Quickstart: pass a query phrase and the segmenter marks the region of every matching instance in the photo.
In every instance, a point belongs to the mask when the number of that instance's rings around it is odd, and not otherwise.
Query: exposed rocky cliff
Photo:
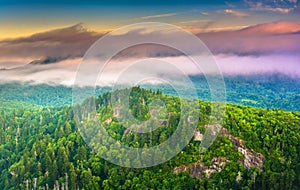
[[[205,176],[204,175],[208,178],[210,178],[211,174],[215,172],[220,172],[225,166],[229,161],[224,157],[216,157],[212,159],[212,165],[208,166],[204,165],[204,163],[199,160],[195,163],[193,163],[188,166],[183,166],[175,167],[174,169],[174,173],[176,174],[180,172],[187,172],[192,176],[201,179]]]
[[[244,159],[243,160],[239,160],[239,162],[243,164],[246,169],[250,169],[251,167],[255,167],[261,170],[261,171],[263,170],[264,156],[260,153],[258,153],[251,149],[246,148],[245,145],[244,141],[235,137],[229,133],[227,129],[222,127],[219,133],[220,136],[226,136],[231,140],[233,144],[238,150],[240,152],[244,155]]]
[[[261,170],[262,171],[263,169],[264,157],[263,155],[245,147],[244,141],[230,134],[227,129],[219,125],[205,125],[204,128],[208,128],[218,130],[219,134],[217,134],[221,137],[223,136],[227,136],[232,142],[234,147],[236,147],[239,152],[240,152],[244,155],[244,159],[238,161],[238,162],[243,164],[246,169],[250,169],[251,167],[255,167]],[[180,172],[186,172],[190,175],[197,178],[201,179],[205,176],[204,175],[208,178],[210,178],[211,174],[215,172],[220,172],[225,166],[230,161],[228,160],[224,157],[214,157],[212,160],[212,164],[209,166],[204,165],[204,163],[199,160],[198,161],[187,166],[179,166],[174,168],[174,173],[176,174]],[[201,134],[199,130],[195,130],[194,133],[194,141],[201,141],[203,136],[203,134]]]

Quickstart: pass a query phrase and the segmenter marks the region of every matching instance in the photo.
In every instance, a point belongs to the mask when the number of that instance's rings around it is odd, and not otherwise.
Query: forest
[[[138,168],[122,167],[111,163],[102,158],[97,154],[115,154],[116,159],[122,159],[122,150],[118,152],[108,151],[114,147],[105,147],[97,145],[89,146],[78,128],[84,127],[92,130],[87,130],[87,134],[99,135],[103,145],[107,140],[88,126],[94,122],[100,122],[105,128],[109,135],[122,144],[132,147],[153,147],[166,141],[174,132],[180,121],[181,110],[179,97],[165,94],[160,90],[152,90],[136,87],[130,89],[130,98],[129,105],[131,114],[139,121],[147,121],[150,116],[149,105],[152,100],[159,99],[165,103],[167,112],[169,113],[168,122],[163,122],[159,128],[148,133],[128,132],[124,123],[120,122],[111,104],[112,92],[105,92],[95,98],[91,97],[85,100],[83,104],[72,106],[66,102],[63,96],[69,93],[70,89],[64,92],[64,88],[55,88],[57,93],[63,102],[60,106],[51,105],[54,86],[31,86],[32,91],[27,92],[27,100],[8,98],[2,101],[0,119],[0,189],[7,189],[300,189],[300,113],[296,111],[287,111],[279,109],[259,108],[233,104],[227,104],[221,131],[211,146],[204,152],[199,151],[200,141],[193,139],[176,156],[161,164],[146,168]],[[211,102],[198,100],[199,105],[197,131],[203,134],[207,129],[206,125],[210,122]],[[241,161],[247,156],[240,151],[240,146],[262,157],[262,167],[248,165]],[[197,164],[204,168],[210,168],[219,162],[223,165],[215,171],[209,174],[204,172],[196,174],[192,166]],[[90,114],[83,114],[87,105],[95,105],[96,109]],[[34,97],[30,95],[43,91],[45,92],[38,94]],[[1,93],[6,92],[2,84]],[[189,170],[179,170],[188,166]],[[47,104],[42,102],[47,98]],[[80,118],[76,113],[82,113]],[[134,157],[131,164],[135,164]],[[48,95],[46,89],[50,89]],[[25,93],[21,89],[20,93]],[[125,91],[120,91],[121,95]]]
[[[269,109],[277,108],[289,111],[300,111],[300,82],[299,78],[293,78],[289,76],[277,74],[279,75],[268,75],[233,76],[224,76],[224,80],[226,89],[226,98],[227,102],[237,104],[261,108],[271,108]],[[24,83],[15,82],[14,82],[0,84],[0,99],[4,102],[10,101],[25,102],[35,105],[46,106],[68,106],[72,104],[72,87],[54,84],[36,84],[28,82]],[[207,101],[211,101],[208,85],[205,76],[200,75],[190,77],[198,94],[199,99]],[[146,89],[153,89],[160,90],[165,94],[176,96],[177,94],[173,89],[166,85],[143,85],[142,87]],[[111,87],[99,87],[97,86],[95,90],[95,95],[97,96],[107,92],[111,91]]]

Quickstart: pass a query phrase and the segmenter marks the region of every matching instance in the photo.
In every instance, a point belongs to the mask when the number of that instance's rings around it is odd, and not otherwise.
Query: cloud
[[[73,59],[69,59],[60,61],[55,64],[41,65],[32,65],[28,64],[24,66],[6,70],[0,70],[1,83],[9,82],[13,81],[22,82],[28,82],[36,84],[45,83],[52,84],[73,85],[76,74],[76,70],[79,64],[82,59],[80,58],[75,58]]]
[[[145,76],[151,76],[148,81],[143,81],[152,83],[154,78],[156,82],[164,82],[159,79],[173,79],[171,83],[181,79],[180,76],[185,75],[214,74],[213,70],[207,69],[204,73],[194,65],[190,63],[191,60],[184,56],[181,55],[176,57],[161,57],[157,59],[121,59],[123,60],[114,59],[110,61],[105,69],[101,74],[97,73],[97,62],[86,62],[87,66],[87,70],[82,71],[83,76],[86,83],[81,83],[79,84],[91,85],[96,85],[92,81],[96,77],[100,76],[96,82],[97,85],[103,86],[112,85],[118,80],[124,80],[135,83],[141,81],[146,78]],[[216,55],[215,57],[216,63],[223,75],[242,75],[265,74],[282,74],[300,78],[299,60],[300,56],[298,55],[291,55],[287,56],[277,55],[266,55],[258,57],[248,56],[241,57],[234,55]],[[77,68],[82,60],[79,58],[60,61],[55,64],[43,65],[27,65],[27,66],[11,70],[0,70],[1,83],[12,81],[39,83],[60,84],[69,86],[73,85],[76,78]],[[172,78],[177,72],[182,75],[176,75],[179,78]],[[201,55],[201,59],[206,60],[205,55]]]
[[[251,34],[255,34],[260,35],[262,34],[269,35],[288,34],[292,34],[300,31],[300,23],[296,22],[280,21],[279,22],[265,23],[247,27],[240,31]]]
[[[288,2],[296,4],[297,2],[297,0],[288,0]]]
[[[246,17],[250,15],[248,14],[243,12],[230,9],[226,9],[225,8],[224,13],[229,14],[236,17]]]
[[[244,0],[244,1],[250,8],[250,10],[257,11],[265,11],[276,12],[284,14],[287,14],[294,11],[298,7],[297,0],[283,0],[265,1],[257,1],[259,2],[254,1]]]
[[[285,8],[279,7],[263,6],[263,4],[261,3],[257,3],[256,6],[252,7],[252,10],[259,11],[267,11],[278,12],[286,14],[292,12],[296,7]]]
[[[206,31],[210,31],[208,30],[217,22],[214,20],[198,19],[196,20],[191,20],[183,21],[175,23],[175,25],[177,25],[184,29],[189,31],[193,33],[198,33]]]
[[[79,57],[83,56],[87,49],[99,38],[104,35],[96,32],[89,31],[82,26],[82,24],[77,24],[70,27],[48,31],[40,33],[35,34],[28,37],[19,38],[15,39],[9,39],[0,41],[0,62],[7,61],[7,60],[14,61],[21,58],[24,60],[31,60],[29,61],[38,60],[52,60],[52,62],[56,59],[60,60],[70,58]]]
[[[207,16],[211,15],[211,13],[207,12],[201,12],[201,14]]]
[[[279,73],[300,76],[300,59],[299,55],[300,49],[300,23],[296,22],[291,22],[281,21],[256,25],[236,30],[208,32],[203,32],[196,34],[207,46],[213,53],[220,68],[223,73],[231,75],[240,74]],[[0,73],[1,81],[33,81],[36,83],[43,83],[48,82],[58,84],[70,85],[74,82],[78,65],[81,61],[81,57],[90,46],[104,34],[88,31],[80,26],[76,25],[70,27],[37,34],[25,38],[11,39],[0,42]],[[106,73],[106,78],[103,82],[109,84],[117,77],[114,73],[114,69],[118,67],[122,68],[127,65],[137,60],[147,58],[153,58],[174,63],[183,71],[188,74],[201,74],[194,68],[186,64],[188,60],[184,58],[183,53],[173,48],[155,44],[142,44],[125,49],[117,54],[113,59],[111,63],[110,72]],[[161,33],[153,31],[136,30],[126,33],[122,33],[111,37],[118,43],[110,44],[107,48],[125,43],[134,39],[143,39],[147,33],[148,38],[157,39],[177,39],[179,44],[190,48],[190,53],[202,55],[197,48],[195,50],[193,44],[187,44],[185,39],[179,38],[176,32]],[[137,73],[154,72],[158,78],[162,73],[159,67],[152,67],[148,65],[148,67],[138,70]],[[88,73],[95,71],[95,63],[90,63],[86,76],[88,78],[90,77]]]
[[[247,27],[240,26],[225,28],[211,28],[214,21],[204,20],[192,20],[181,23],[183,28],[199,33],[197,35],[209,48],[213,54],[233,54],[241,56],[246,56],[251,55],[256,56],[270,54],[291,54],[300,52],[300,23],[283,21],[256,25]],[[6,68],[9,62],[22,65],[29,63],[34,64],[49,64],[61,61],[66,59],[70,59],[83,56],[88,48],[97,40],[105,34],[89,31],[80,24],[69,27],[36,34],[27,37],[0,41],[0,68]],[[146,45],[133,48],[120,52],[120,55],[128,57],[135,56],[164,57],[181,55],[172,48],[161,47],[150,45]],[[144,31],[136,30],[126,34],[122,34],[114,37],[122,40],[128,40],[145,37]],[[150,36],[154,39],[176,38],[176,33],[163,34],[153,31]],[[177,39],[181,44],[185,44],[184,39]],[[199,22],[199,26],[193,26],[196,22]]]
[[[232,31],[226,31],[214,32],[202,33],[196,34],[209,48],[214,54],[230,54],[242,56],[255,56],[275,54],[298,54],[300,51],[300,23],[294,22],[286,22],[282,21],[280,22],[268,23],[247,27],[243,29]]]
[[[242,57],[234,55],[231,56],[227,55],[219,55],[215,57],[220,69],[224,75],[242,75],[265,74],[282,74],[290,76],[300,78],[300,55],[265,55],[257,57],[249,56],[244,56]]]
[[[166,14],[162,14],[152,15],[139,18],[144,20],[157,18],[168,17],[178,15],[175,13],[168,13]]]
[[[212,28],[213,21],[191,20],[186,22],[182,27],[190,31],[199,32],[197,35],[208,47],[214,55],[221,54],[226,54],[242,56],[256,56],[276,54],[296,54],[300,52],[300,23],[296,22],[288,22],[284,21],[262,24],[241,28],[243,26],[224,28]],[[37,65],[50,64],[78,57],[82,57],[90,46],[104,34],[102,34],[86,30],[80,25],[75,25],[70,27],[59,29],[37,34],[27,37],[0,41],[0,69],[11,68],[28,64]],[[175,57],[183,54],[171,48],[150,44],[144,44],[144,45],[133,47],[120,52],[117,57],[121,58],[140,57]],[[138,38],[143,39],[146,31],[137,30],[126,34],[122,34],[114,37],[122,42]],[[151,37],[154,39],[176,38],[177,33],[162,34],[158,32],[151,32]],[[199,26],[189,26],[189,22],[192,24],[199,22]],[[185,44],[184,39],[178,38],[179,43]],[[197,50],[191,50],[198,54]]]
[[[201,23],[199,24],[204,23],[213,22],[211,21],[215,22],[213,20],[201,19],[193,19],[195,20],[190,20],[178,22],[178,24],[196,24]]]

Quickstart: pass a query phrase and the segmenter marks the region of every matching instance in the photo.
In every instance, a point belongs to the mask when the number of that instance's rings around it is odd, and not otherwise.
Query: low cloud
[[[75,58],[73,59],[63,60],[55,64],[43,65],[30,65],[28,64],[24,66],[13,68],[15,69],[0,70],[1,83],[16,81],[19,82],[27,82],[35,84],[45,83],[52,84],[60,84],[69,86],[73,84],[76,74],[76,70],[82,59],[80,58]]]
[[[95,85],[104,86],[108,86],[112,85],[117,81],[124,81],[132,83],[138,83],[146,79],[145,83],[158,83],[165,82],[159,79],[166,79],[172,82],[183,80],[181,76],[207,74],[215,74],[216,71],[212,65],[207,65],[206,71],[201,70],[186,57],[181,55],[176,57],[164,57],[152,59],[137,58],[133,59],[117,59],[111,60],[104,70],[101,73],[97,72],[98,68],[97,62],[84,62],[87,68],[79,73],[77,69],[82,60],[80,58],[64,60],[55,64],[43,65],[28,65],[10,70],[0,71],[1,83],[13,81],[36,83],[60,84],[69,86],[73,85],[78,74],[82,75],[84,82],[79,83],[91,86]],[[300,56],[296,55],[284,56],[280,55],[274,56],[267,55],[258,57],[248,56],[243,57],[232,55],[218,55],[214,57],[215,63],[223,75],[243,75],[266,74],[282,74],[299,78],[300,74],[299,64]],[[203,55],[202,60],[208,59]],[[97,81],[93,80],[100,76]],[[151,76],[149,81],[147,76]],[[175,75],[175,78],[171,78]]]
[[[300,78],[300,55],[267,55],[258,57],[248,56],[241,57],[239,56],[219,55],[215,57],[220,69],[224,75],[242,75],[265,74],[282,74],[290,76]]]

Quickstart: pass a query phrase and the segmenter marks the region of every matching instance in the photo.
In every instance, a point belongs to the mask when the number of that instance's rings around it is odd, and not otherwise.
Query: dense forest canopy
[[[271,108],[269,109],[277,108],[292,111],[300,111],[300,80],[296,78],[292,78],[285,75],[250,75],[248,76],[224,76],[224,80],[226,87],[226,96],[227,102],[249,106],[263,108]],[[60,85],[53,85],[39,84],[33,85],[30,83],[25,83],[21,84],[16,82],[17,83],[6,83],[0,84],[0,99],[2,102],[13,101],[19,101],[44,106],[57,106],[72,105],[72,87],[68,87]],[[211,101],[210,92],[205,77],[199,75],[190,77],[198,93],[199,100]],[[165,94],[177,96],[178,95],[173,89],[166,85],[144,85],[143,88],[160,90]],[[111,90],[111,87],[97,87],[95,90],[95,97]],[[188,88],[185,90],[188,92]]]
[[[256,108],[239,105],[227,104],[224,121],[221,123],[222,129],[213,144],[204,152],[199,153],[199,146],[201,142],[194,137],[176,156],[164,163],[151,167],[140,169],[117,166],[98,156],[102,153],[113,154],[117,159],[122,157],[122,151],[118,152],[107,151],[111,147],[97,146],[89,146],[78,129],[78,122],[87,128],[95,120],[102,123],[111,137],[123,144],[132,147],[153,147],[165,141],[171,136],[178,126],[181,114],[180,101],[178,97],[163,94],[160,90],[148,90],[138,87],[133,88],[130,97],[130,111],[139,121],[145,121],[149,119],[149,104],[153,98],[160,98],[165,104],[169,115],[168,122],[162,122],[160,127],[148,133],[140,133],[127,130],[123,123],[119,121],[114,109],[110,105],[111,92],[107,92],[96,98],[89,98],[81,105],[69,106],[63,95],[68,94],[67,88],[41,85],[29,88],[27,99],[15,99],[8,97],[2,102],[0,118],[0,189],[51,189],[60,187],[66,189],[299,189],[300,179],[300,113],[275,109]],[[200,109],[197,113],[200,117],[197,127],[197,134],[204,134],[210,121],[211,103],[198,100]],[[95,111],[80,118],[76,117],[74,110],[83,111],[87,103],[93,103],[96,107]],[[248,155],[242,151],[247,151],[252,154],[261,157],[262,166],[256,163],[246,163]],[[62,101],[62,107],[53,106],[51,98]],[[2,85],[1,94],[10,92]],[[56,93],[59,97],[53,97],[54,89],[63,91]],[[139,161],[136,157],[131,159],[132,164]],[[206,172],[197,173],[200,168],[204,168]],[[15,94],[24,93],[21,88]],[[103,145],[107,139],[101,138]],[[41,104],[34,104],[39,100]],[[31,94],[36,94],[35,99]],[[97,152],[93,151],[98,147]],[[13,86],[18,84],[8,84]]]

